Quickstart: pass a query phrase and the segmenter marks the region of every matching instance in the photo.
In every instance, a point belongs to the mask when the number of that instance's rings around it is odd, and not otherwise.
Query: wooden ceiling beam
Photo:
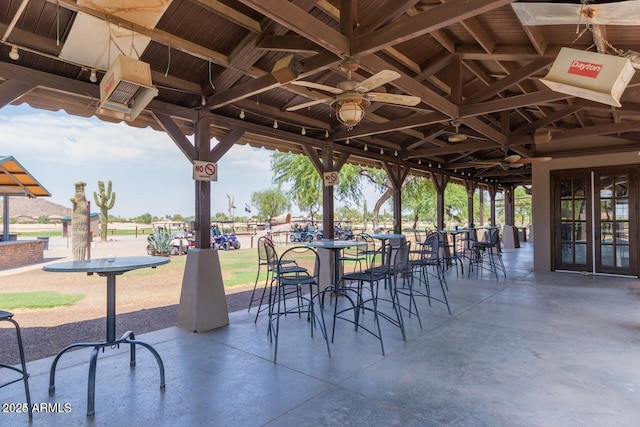
[[[525,107],[535,104],[554,101],[571,98],[571,95],[563,94],[549,90],[536,91],[537,92],[513,96],[497,100],[487,101],[470,105],[466,105],[460,106],[459,111],[460,117],[466,117],[477,116],[485,114]]]
[[[376,8],[376,10],[368,15],[365,19],[361,20],[358,24],[358,34],[365,34],[377,29],[386,23],[391,22],[402,16],[406,12],[421,0],[396,0],[392,2],[387,2],[384,6]]]
[[[5,81],[0,84],[0,108],[12,103],[20,98],[36,87],[36,84],[12,79]]]
[[[225,4],[216,0],[195,0],[193,1],[205,9],[210,11],[254,33],[260,34],[263,30],[260,22],[255,20]]]
[[[243,99],[236,102],[233,104],[237,107],[245,110],[245,114],[254,113],[262,116],[266,115],[270,117],[284,121],[293,122],[305,127],[319,129],[325,131],[331,131],[330,123],[310,118],[309,117],[291,112],[283,111],[277,108],[266,105],[262,103],[258,105],[254,102],[247,99]]]
[[[495,9],[511,3],[513,0],[467,0],[463,2],[451,2],[437,6],[417,15],[401,20],[396,21],[373,32],[364,34],[356,30],[356,38],[352,43],[352,55],[356,57],[366,55],[420,36]]]
[[[218,92],[207,100],[207,108],[212,109],[216,109],[232,103],[273,89],[282,86],[283,83],[277,81],[272,74],[268,74],[243,84],[235,86],[225,91]],[[331,53],[322,53],[310,58],[304,62],[303,66],[304,70],[298,75],[298,78],[303,78],[316,73],[336,63],[340,60]]]
[[[542,32],[541,28],[534,26],[523,26],[523,30],[527,35],[531,43],[536,51],[539,55],[544,55],[547,47],[548,43]]]
[[[547,115],[547,116],[532,123],[521,127],[515,130],[510,137],[510,141],[518,138],[525,134],[533,132],[537,129],[551,124],[577,112],[584,108],[579,106],[569,106],[569,107],[559,110],[553,113]]]
[[[640,130],[640,121],[628,121],[630,122],[617,123],[613,123],[566,130],[554,132],[552,137],[551,144],[555,141],[560,141],[575,138],[591,137],[601,135],[608,135],[625,132],[636,131]]]
[[[475,93],[464,100],[463,104],[472,104],[480,102],[499,94],[514,85],[540,71],[547,68],[554,60],[550,58],[539,58],[511,73],[505,77],[498,80],[484,89]]]
[[[316,53],[324,49],[311,41],[299,35],[266,35],[255,45],[256,49],[297,53],[303,52],[304,53]]]
[[[286,0],[238,0],[243,4],[286,27],[339,56],[344,57],[349,56],[349,40],[344,35],[323,23],[309,14],[305,11],[294,4]]]
[[[398,130],[418,127],[441,122],[449,119],[449,117],[440,113],[432,113],[430,114],[417,114],[406,118],[390,121],[384,123],[361,125],[350,130],[346,129],[335,133],[333,136],[336,141],[341,140],[379,134]]]
[[[453,103],[409,76],[389,64],[380,58],[374,55],[370,55],[359,59],[360,66],[364,69],[373,74],[386,69],[390,69],[399,72],[401,77],[391,82],[390,84],[408,94],[419,97],[428,105],[432,108],[445,114],[452,118],[458,116],[458,107]]]
[[[491,141],[474,141],[466,143],[448,145],[444,147],[437,147],[418,150],[413,150],[405,153],[405,159],[421,157],[429,157],[453,154],[462,152],[492,149],[502,147],[499,143]]]

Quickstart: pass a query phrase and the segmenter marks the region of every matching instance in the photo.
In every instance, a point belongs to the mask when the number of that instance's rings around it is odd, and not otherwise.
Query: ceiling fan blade
[[[285,110],[288,111],[295,111],[316,105],[325,103],[328,104],[334,98],[330,97],[329,98],[325,98],[317,100],[311,101],[286,108]]]
[[[466,141],[468,138],[468,136],[464,134],[456,133],[448,136],[447,140],[453,143]]]
[[[354,86],[354,90],[361,93],[367,92],[373,89],[383,85],[389,82],[397,79],[401,77],[400,73],[390,70],[382,70]]]
[[[552,160],[552,157],[538,157],[534,158],[523,158],[513,163],[518,164],[528,164],[544,162]]]
[[[406,106],[413,106],[417,105],[421,102],[421,98],[415,96],[392,94],[386,93],[372,92],[368,92],[365,97],[370,100],[373,101],[381,102]]]
[[[517,155],[511,155],[506,157],[505,156],[504,162],[511,164],[517,163],[520,159],[521,161],[521,156]]]
[[[289,84],[311,88],[324,91],[330,93],[339,94],[343,93],[343,90],[335,87],[324,85],[317,83],[300,80],[296,81],[292,81],[287,84]]]
[[[508,167],[511,168],[520,168],[526,166],[522,163],[510,163]]]

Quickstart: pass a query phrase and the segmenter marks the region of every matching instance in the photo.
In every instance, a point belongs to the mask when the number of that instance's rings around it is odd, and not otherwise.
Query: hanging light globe
[[[337,116],[340,122],[346,126],[351,127],[355,126],[361,121],[364,116],[364,109],[360,102],[348,100],[340,104],[337,110]]]

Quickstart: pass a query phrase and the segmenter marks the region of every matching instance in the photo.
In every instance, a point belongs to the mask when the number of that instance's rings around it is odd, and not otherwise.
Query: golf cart
[[[240,243],[234,233],[227,230],[223,228],[222,232],[218,223],[213,223],[211,226],[211,247],[215,249],[229,250],[230,249],[240,249]],[[225,221],[220,223],[224,225]]]
[[[350,221],[336,220],[334,223],[334,238],[342,240],[349,240],[353,239],[353,234]],[[319,230],[318,234],[318,238],[320,241],[323,237],[323,233],[322,230]]]
[[[310,242],[314,240],[322,238],[320,234],[316,231],[315,221],[311,221],[303,224],[296,223],[293,228],[290,238],[291,242]]]
[[[190,245],[193,240],[193,235],[185,231],[175,231],[171,232],[164,228],[158,226],[147,238],[147,253],[150,255],[177,255],[186,254]]]

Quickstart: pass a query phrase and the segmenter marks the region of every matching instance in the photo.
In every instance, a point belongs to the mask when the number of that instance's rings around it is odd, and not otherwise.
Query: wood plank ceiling
[[[97,82],[89,81],[93,66],[59,58],[79,13],[84,13],[151,39],[139,59],[150,64],[153,82],[160,93],[131,125],[193,132],[198,115],[212,115],[211,134],[221,140],[226,134],[243,135],[237,142],[302,153],[325,147],[328,139],[334,141],[336,156],[349,154],[349,161],[374,166],[397,162],[417,173],[435,172],[484,184],[510,186],[530,183],[531,165],[509,170],[477,163],[518,155],[525,159],[544,156],[563,157],[637,149],[640,126],[640,74],[634,77],[624,93],[619,108],[551,91],[539,81],[548,71],[562,47],[594,51],[594,40],[605,41],[600,47],[614,54],[640,50],[640,22],[622,25],[588,21],[577,12],[574,23],[524,26],[510,3],[536,3],[499,0],[179,0],[137,1],[138,5],[169,3],[155,26],[140,25],[129,20],[132,12],[95,6],[98,0],[4,0],[0,5],[0,106],[24,103],[50,110],[63,109],[73,115],[94,116],[100,95],[98,85],[106,69],[97,69]],[[351,76],[356,83],[387,69],[400,76],[371,91],[372,96],[412,95],[420,98],[420,103],[412,108],[373,101],[366,109],[363,120],[351,129],[338,121],[334,107],[322,102],[289,112],[287,108],[332,96],[317,85],[335,87],[349,77],[342,65],[346,59],[359,65]],[[274,70],[281,59],[291,57],[283,77]],[[608,2],[589,1],[594,11]],[[10,50],[17,47],[19,59],[10,59]],[[564,2],[580,10],[581,1]],[[312,82],[317,86],[295,84],[294,80]],[[185,141],[181,147],[186,153],[191,149]],[[534,135],[550,135],[550,142]]]

